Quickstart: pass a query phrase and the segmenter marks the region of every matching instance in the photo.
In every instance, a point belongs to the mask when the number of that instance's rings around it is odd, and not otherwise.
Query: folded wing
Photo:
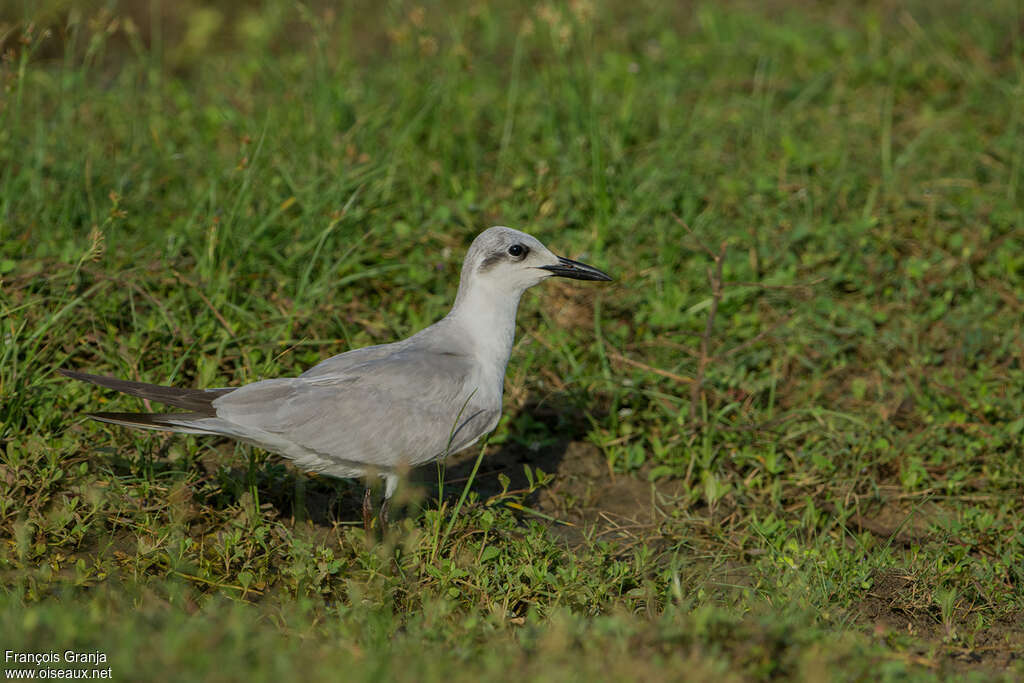
[[[410,467],[462,449],[494,426],[500,413],[500,403],[489,404],[475,385],[474,367],[466,356],[448,353],[424,353],[422,348],[415,353],[400,351],[334,372],[323,372],[290,379],[273,379],[246,385],[212,403],[218,419],[238,429],[237,435],[288,456],[301,458],[303,452],[313,452],[326,459],[384,468]]]

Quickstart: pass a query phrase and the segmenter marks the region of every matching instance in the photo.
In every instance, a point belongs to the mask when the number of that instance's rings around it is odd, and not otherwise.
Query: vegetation
[[[344,3],[152,3],[127,0],[0,9],[0,650],[102,652],[115,679],[350,680],[839,679],[1017,678],[1024,674],[1024,185],[1024,14],[1019,3],[630,3]],[[506,385],[506,413],[472,478],[476,451],[415,473],[395,530],[379,543],[361,530],[360,484],[311,478],[263,452],[225,441],[107,428],[78,417],[87,410],[138,410],[139,401],[60,378],[58,367],[203,388],[296,374],[332,353],[406,336],[446,313],[469,240],[492,223],[526,228],[557,251],[607,269],[618,281],[603,289],[549,281],[525,297]]]

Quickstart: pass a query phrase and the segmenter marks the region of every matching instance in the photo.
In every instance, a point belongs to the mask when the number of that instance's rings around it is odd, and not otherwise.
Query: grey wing
[[[279,443],[270,442],[271,449],[302,460],[301,452],[313,452],[328,460],[384,468],[396,468],[424,463],[465,447],[494,426],[500,413],[500,403],[491,406],[476,398],[472,364],[463,356],[439,353],[412,353],[400,351],[387,357],[359,364],[341,373],[260,382],[240,388],[216,401],[217,417],[256,433],[260,431],[295,447],[293,453]]]
[[[327,358],[303,373],[299,377],[308,378],[314,378],[340,375],[362,364],[388,357],[397,351],[397,344],[391,343],[359,348]]]

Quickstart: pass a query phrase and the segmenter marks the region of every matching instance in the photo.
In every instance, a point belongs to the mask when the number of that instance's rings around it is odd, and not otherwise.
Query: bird
[[[514,343],[517,309],[524,291],[551,277],[610,282],[613,278],[593,266],[556,255],[535,237],[510,227],[494,226],[478,234],[465,255],[455,301],[446,316],[404,340],[354,349],[329,357],[298,376],[264,379],[237,387],[199,389],[164,386],[60,369],[62,375],[170,406],[177,412],[147,413],[100,412],[87,414],[92,420],[135,428],[228,437],[282,456],[304,471],[339,478],[362,479],[366,484],[362,507],[364,529],[370,534],[373,516],[372,483],[374,476],[384,479],[384,496],[377,515],[381,530],[387,528],[390,501],[403,471],[443,458],[469,447],[495,428],[501,416],[504,377]]]

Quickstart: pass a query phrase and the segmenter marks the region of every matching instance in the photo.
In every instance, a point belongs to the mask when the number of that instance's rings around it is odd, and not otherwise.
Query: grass
[[[19,652],[102,651],[115,678],[134,679],[351,679],[920,679],[1021,677],[1024,646],[1024,346],[1024,53],[1019,2],[826,5],[798,3],[649,3],[632,10],[610,3],[359,3],[340,10],[276,0],[205,8],[124,2],[10,9],[0,12],[0,449],[0,645]],[[618,277],[608,288],[548,283],[526,295],[506,384],[505,414],[477,471],[473,451],[440,472],[419,473],[394,534],[375,544],[359,528],[359,485],[306,477],[264,453],[227,442],[105,428],[74,417],[85,410],[136,410],[138,402],[61,379],[58,367],[189,386],[222,386],[299,372],[332,353],[402,337],[444,315],[470,238],[491,223],[526,228],[560,253],[590,261]]]

